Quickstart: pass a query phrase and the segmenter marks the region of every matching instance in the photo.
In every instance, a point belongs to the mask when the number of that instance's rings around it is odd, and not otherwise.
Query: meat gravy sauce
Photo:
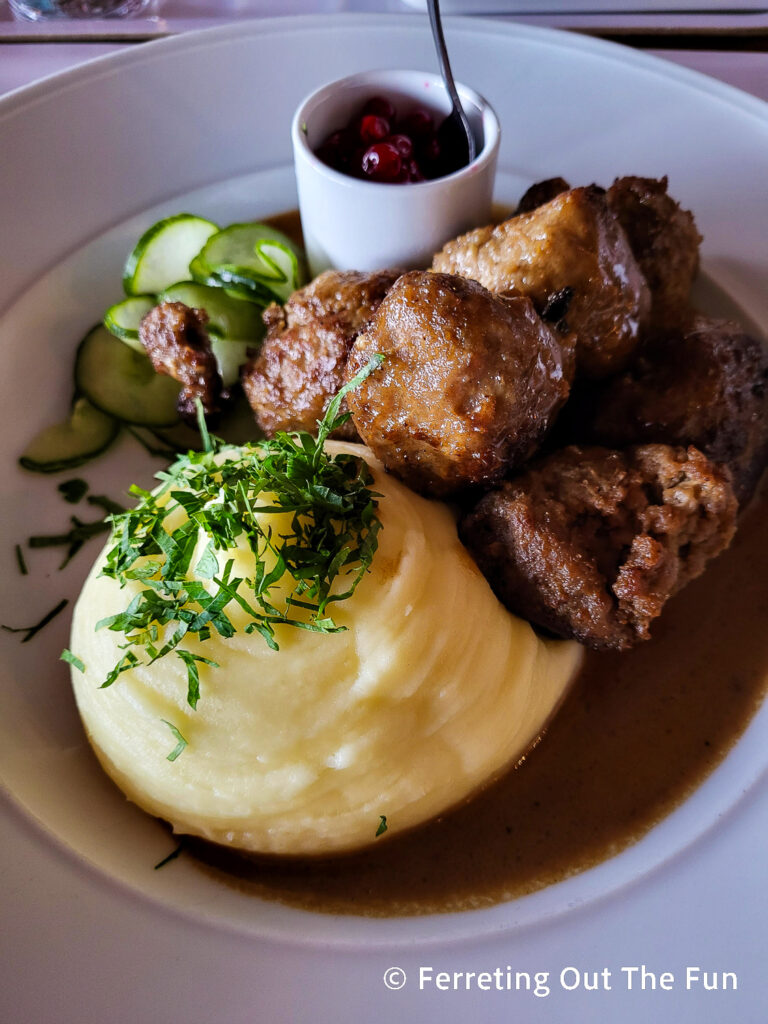
[[[671,600],[653,629],[653,639],[624,654],[590,652],[569,696],[543,738],[522,763],[461,808],[409,833],[388,839],[385,834],[365,852],[319,860],[248,859],[197,841],[188,846],[202,869],[247,893],[315,911],[373,916],[417,915],[482,908],[530,893],[597,864],[638,840],[694,790],[727,753],[758,707],[768,687],[768,500],[765,491],[744,514],[732,547],[712,563],[704,575]],[[397,808],[380,808],[394,822]]]

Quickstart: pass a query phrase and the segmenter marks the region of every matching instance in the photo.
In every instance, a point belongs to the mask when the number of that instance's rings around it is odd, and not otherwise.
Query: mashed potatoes
[[[121,656],[122,634],[94,627],[101,618],[123,611],[141,585],[129,583],[123,590],[113,579],[99,576],[103,552],[87,580],[75,611],[71,648],[85,664],[85,671],[72,670],[76,698],[89,738],[105,769],[131,800],[185,832],[250,851],[304,855],[342,851],[374,842],[383,815],[390,836],[435,816],[462,800],[524,754],[558,704],[581,660],[577,644],[540,640],[528,624],[504,611],[458,539],[453,516],[445,506],[419,497],[382,471],[366,448],[337,444],[327,447],[362,454],[373,468],[383,527],[371,569],[350,599],[332,607],[334,619],[348,630],[326,636],[279,625],[279,651],[270,650],[258,634],[217,637],[188,647],[219,663],[219,668],[200,667],[201,695],[196,711],[187,705],[187,669],[175,656],[124,671],[109,689],[98,688]],[[174,723],[189,743],[177,760],[166,760],[174,741],[165,721]],[[237,548],[218,559],[235,557],[235,571],[247,576],[248,550]]]

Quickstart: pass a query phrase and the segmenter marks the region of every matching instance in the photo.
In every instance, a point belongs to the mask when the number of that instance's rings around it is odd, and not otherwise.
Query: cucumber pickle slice
[[[260,341],[266,331],[261,315],[261,310],[253,304],[231,297],[222,288],[209,286],[192,281],[181,281],[164,290],[158,297],[158,302],[177,301],[189,307],[203,310],[207,313],[209,321],[206,327],[210,334],[238,341],[250,341],[255,345]]]
[[[104,318],[104,324],[110,332],[139,352],[144,352],[139,336],[139,325],[144,316],[155,306],[157,301],[154,295],[140,295],[129,297],[109,308],[106,312]]]
[[[141,237],[128,258],[124,269],[123,284],[126,295],[133,296],[158,293],[175,282],[186,279],[190,276],[189,264],[198,254],[209,237],[219,231],[218,226],[209,220],[187,213],[182,213],[156,222]]]
[[[119,431],[119,424],[110,416],[95,407],[84,397],[79,397],[74,403],[68,419],[62,423],[47,427],[34,437],[20,457],[19,462],[25,468],[36,472],[51,473],[72,469],[83,464],[102,452],[112,443]]]
[[[181,385],[170,377],[157,373],[146,355],[138,352],[113,336],[103,325],[99,324],[84,337],[77,351],[75,363],[75,382],[77,391],[88,399],[96,408],[120,421],[138,425],[161,427],[171,426],[178,422],[179,416],[176,405]]]
[[[233,224],[211,236],[202,247],[196,262],[197,271],[219,279],[226,286],[235,286],[238,291],[270,294],[273,299],[283,302],[306,280],[303,253],[285,234],[274,228],[258,222]]]

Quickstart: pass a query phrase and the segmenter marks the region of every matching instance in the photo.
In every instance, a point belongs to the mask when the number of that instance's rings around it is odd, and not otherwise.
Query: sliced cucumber
[[[212,286],[221,286],[215,277],[207,271],[202,263],[199,254],[189,262],[189,273],[193,281],[203,285]]]
[[[113,442],[119,431],[119,424],[110,416],[95,407],[84,396],[75,400],[69,418],[62,423],[46,428],[33,438],[19,459],[20,464],[25,468],[37,472],[50,473],[72,469],[90,460],[102,452]]]
[[[190,262],[196,257],[207,240],[220,229],[213,222],[191,214],[182,213],[157,222],[143,234],[126,262],[123,278],[124,289],[127,295],[134,296],[150,293],[158,293],[175,282],[188,278]]]
[[[174,425],[179,418],[176,406],[180,385],[171,378],[156,372],[147,356],[139,353],[117,339],[100,324],[93,328],[80,343],[75,360],[75,382],[77,390],[99,409],[118,420],[137,425],[164,427]]]
[[[262,286],[258,286],[251,280],[247,280],[243,286],[231,285],[226,283],[217,275],[209,272],[204,268],[198,255],[190,264],[190,274],[193,280],[197,283],[221,289],[227,294],[240,301],[248,301],[257,305],[262,309],[276,300],[275,296],[272,291]]]
[[[254,347],[251,342],[234,340],[211,336],[210,340],[212,351],[216,359],[218,369],[224,387],[229,387],[240,379],[240,367],[248,361],[248,349]]]
[[[265,333],[265,327],[261,315],[261,310],[253,304],[230,296],[220,287],[213,287],[190,281],[183,281],[173,285],[162,292],[158,298],[158,302],[175,301],[181,302],[189,307],[205,310],[209,319],[207,329],[211,335],[242,341],[252,340],[252,344],[258,343]]]
[[[110,332],[139,352],[144,352],[139,336],[139,325],[144,316],[156,305],[158,301],[154,295],[141,295],[129,297],[110,307],[106,312],[104,318],[104,324]]]
[[[211,275],[217,287],[222,289],[229,295],[239,301],[247,301],[258,307],[260,311],[272,303],[283,301],[273,289],[256,280],[248,274],[239,275],[231,269],[224,268],[223,273]]]
[[[198,260],[199,271],[218,278],[225,285],[248,291],[251,285],[255,291],[267,291],[279,301],[285,301],[306,279],[302,252],[285,234],[265,224],[254,222],[231,225],[211,236],[201,249]]]

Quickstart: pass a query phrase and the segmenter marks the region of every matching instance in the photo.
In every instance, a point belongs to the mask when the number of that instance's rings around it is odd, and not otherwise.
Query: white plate
[[[765,929],[758,905],[768,887],[759,809],[767,806],[764,708],[725,763],[689,801],[638,845],[602,866],[525,900],[472,914],[390,921],[315,916],[246,898],[180,860],[160,873],[151,867],[169,848],[164,831],[118,798],[89,758],[69,695],[66,669],[55,660],[67,637],[65,615],[27,646],[4,634],[0,688],[0,766],[12,799],[0,808],[2,822],[3,936],[9,946],[0,981],[1,1021],[154,1021],[173,1016],[187,1021],[465,1019],[470,1005],[475,1018],[593,1020],[595,1012],[626,1021],[645,1019],[652,997],[655,1020],[751,1020],[766,989],[759,957]],[[160,214],[186,208],[224,220],[279,211],[294,203],[289,118],[300,98],[324,80],[374,66],[431,67],[434,61],[425,23],[411,17],[349,16],[248,23],[142,46],[19,91],[0,102],[1,214],[4,265],[0,283],[0,316],[4,550],[1,622],[33,622],[62,596],[74,596],[89,556],[59,575],[53,559],[34,557],[30,577],[18,577],[12,545],[29,534],[59,529],[71,510],[54,497],[54,482],[16,471],[13,460],[31,433],[65,408],[73,343],[117,293],[121,263],[139,229]],[[560,173],[579,184],[625,173],[669,175],[672,193],[698,214],[705,270],[753,322],[768,324],[767,114],[765,105],[709,80],[601,42],[508,25],[463,21],[449,26],[456,74],[491,99],[504,127],[498,197],[513,201],[530,181]],[[421,963],[441,969],[552,971],[551,993],[420,991],[414,972]],[[84,474],[113,496],[148,466],[127,443]],[[741,974],[738,992],[687,991],[679,972],[689,965]],[[644,964],[679,978],[671,993],[628,992],[620,967]],[[565,991],[556,977],[568,965],[591,971],[612,970],[611,991]],[[404,991],[390,992],[380,978],[389,965],[403,966],[411,977]],[[732,807],[727,825],[712,828]],[[65,959],[72,979],[61,984]]]

